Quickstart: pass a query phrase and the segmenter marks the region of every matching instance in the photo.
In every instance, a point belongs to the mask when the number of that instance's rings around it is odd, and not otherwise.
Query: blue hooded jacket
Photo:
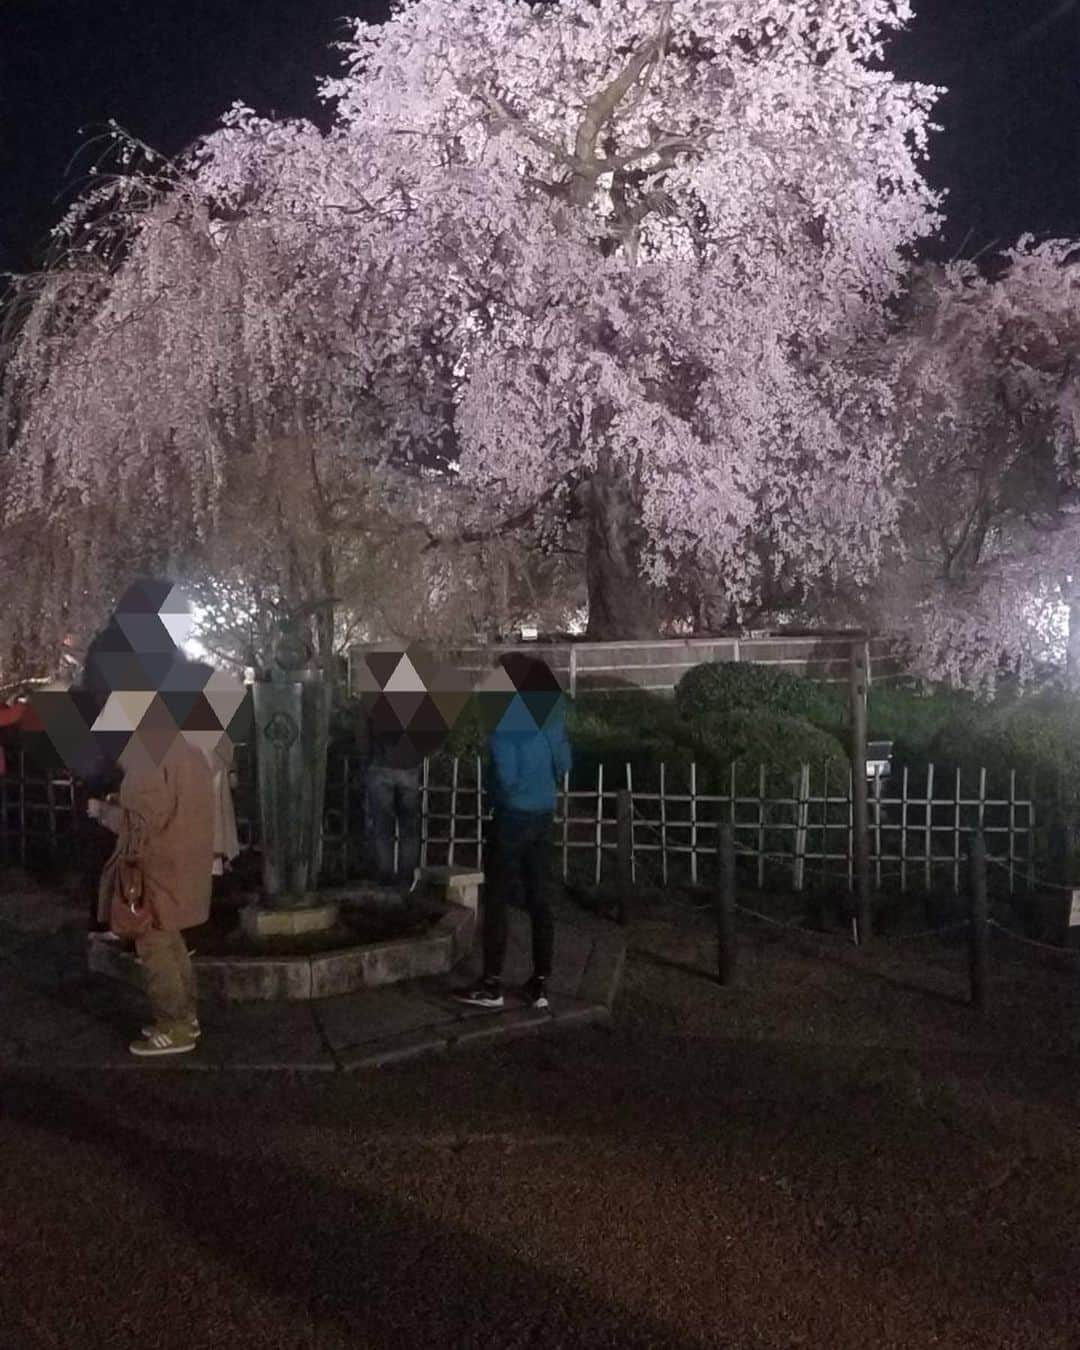
[[[494,809],[543,813],[554,811],[556,785],[571,768],[571,752],[565,724],[565,700],[560,696],[541,726],[519,692],[513,698],[487,741],[492,765],[491,789]]]

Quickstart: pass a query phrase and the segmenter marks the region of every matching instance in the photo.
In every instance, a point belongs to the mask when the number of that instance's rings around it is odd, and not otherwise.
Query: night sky
[[[203,131],[237,98],[265,113],[326,119],[315,98],[315,76],[336,72],[336,54],[326,49],[343,34],[342,13],[384,17],[386,0],[26,0],[0,0],[0,270],[26,270],[39,258],[48,231],[94,157],[84,153],[69,167],[80,146],[111,118],[166,155],[176,153]],[[919,18],[897,45],[891,64],[903,75],[952,88],[937,117],[947,130],[935,139],[931,181],[952,188],[949,227],[934,253],[970,255],[1023,234],[1080,234],[1080,0],[915,0]]]

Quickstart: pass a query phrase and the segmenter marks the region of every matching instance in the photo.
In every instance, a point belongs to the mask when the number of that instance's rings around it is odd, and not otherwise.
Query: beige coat
[[[114,859],[128,849],[143,871],[145,899],[151,910],[156,928],[174,932],[203,924],[209,918],[214,837],[214,806],[212,774],[205,755],[182,738],[178,737],[159,767],[145,770],[130,769],[124,776],[117,804],[103,808],[101,822],[119,834]],[[112,866],[106,864],[99,901],[99,918],[108,921]]]

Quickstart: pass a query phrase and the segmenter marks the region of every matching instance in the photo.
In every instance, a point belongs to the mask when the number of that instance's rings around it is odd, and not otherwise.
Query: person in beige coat
[[[142,902],[133,913],[136,950],[143,965],[154,1022],[130,1048],[134,1055],[167,1055],[191,1051],[199,1034],[194,974],[183,931],[203,924],[209,919],[214,852],[215,805],[212,774],[206,754],[178,734],[158,764],[146,752],[120,756],[125,774],[116,801],[90,800],[87,812],[117,834],[117,846],[103,872],[99,898],[99,917],[115,928],[116,874],[122,860],[134,863],[142,877]]]

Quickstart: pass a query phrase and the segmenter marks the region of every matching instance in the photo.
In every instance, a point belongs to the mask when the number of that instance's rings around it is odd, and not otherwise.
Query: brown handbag
[[[131,855],[131,839],[121,838],[114,856],[107,863],[102,876],[102,890],[107,901],[110,930],[120,938],[135,938],[147,932],[153,925],[152,911],[146,900],[144,875],[140,863]]]

